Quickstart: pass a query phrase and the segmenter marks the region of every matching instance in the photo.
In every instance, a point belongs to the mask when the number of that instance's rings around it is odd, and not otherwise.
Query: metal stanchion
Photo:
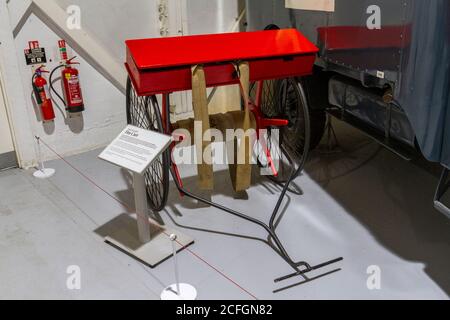
[[[176,247],[177,243],[177,237],[174,233],[169,237],[172,242],[173,254],[174,267],[175,277],[176,283],[164,289],[161,295],[161,300],[196,300],[197,296],[197,292],[196,288],[191,285],[183,283],[180,283],[179,270],[177,256],[177,251]]]
[[[41,146],[40,137],[36,136],[38,151],[38,170],[33,174],[35,178],[42,179],[47,179],[51,177],[56,173],[56,169],[46,168],[43,159],[42,161]]]

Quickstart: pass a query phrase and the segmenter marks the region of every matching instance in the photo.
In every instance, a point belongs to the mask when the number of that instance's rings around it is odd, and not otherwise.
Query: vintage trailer
[[[411,159],[420,151],[427,160],[442,164],[444,171],[436,193],[435,208],[450,217],[450,210],[440,201],[449,187],[448,176],[450,165],[450,3],[446,0],[335,0],[334,11],[317,11],[286,8],[285,0],[247,0],[248,30],[296,27],[320,48],[314,76],[306,80],[312,116],[313,124],[312,139],[318,141],[324,132],[325,125],[322,117],[317,117],[317,113],[323,112],[336,117],[367,133],[379,143],[407,160]]]

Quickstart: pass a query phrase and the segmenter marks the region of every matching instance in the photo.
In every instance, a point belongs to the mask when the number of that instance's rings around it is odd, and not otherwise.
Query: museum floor
[[[277,229],[288,250],[295,259],[319,263],[342,255],[346,259],[336,266],[325,267],[324,272],[340,267],[342,271],[310,283],[274,294],[273,290],[294,284],[302,279],[294,279],[281,284],[274,284],[273,279],[292,272],[278,255],[268,247],[265,232],[256,226],[190,200],[180,198],[172,184],[168,209],[160,214],[161,221],[195,238],[195,244],[179,255],[182,281],[196,285],[201,299],[448,299],[450,292],[450,221],[432,208],[432,200],[438,177],[434,168],[423,168],[414,163],[409,163],[382,149],[363,136],[347,128],[340,128],[338,134],[343,151],[329,155],[318,151],[314,153],[305,174],[296,180],[304,195],[290,195],[284,204],[289,204]],[[126,208],[113,200],[59,159],[49,163],[58,173],[49,181],[37,181],[32,176],[33,171],[11,170],[0,174],[0,298],[51,299],[158,299],[163,288],[174,281],[172,259],[153,269],[148,268],[104,243],[103,236],[109,224],[118,219],[132,219]],[[248,191],[248,199],[234,199],[226,172],[217,172],[217,188],[212,199],[259,218],[268,218],[277,197],[278,187],[263,178]],[[133,204],[130,174],[97,159],[100,150],[68,158],[70,162],[99,185],[122,201]],[[67,287],[67,268],[72,265],[81,267],[81,290],[70,291]],[[381,290],[369,290],[367,286],[369,266],[379,266],[381,273]],[[195,188],[195,178],[187,178],[187,185]],[[183,168],[183,175],[195,172],[195,168]]]

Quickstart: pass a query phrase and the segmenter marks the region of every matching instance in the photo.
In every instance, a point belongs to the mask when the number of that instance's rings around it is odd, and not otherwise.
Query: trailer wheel
[[[326,106],[327,98],[324,104],[322,101],[324,97],[320,96],[322,94],[314,91],[309,81],[302,82],[304,81],[299,80],[305,91],[307,97],[311,124],[310,125],[310,145],[309,152],[317,148],[321,141],[325,132],[327,117],[324,109],[317,109],[312,107],[313,102],[310,95],[312,90],[316,94],[315,99],[319,99],[322,104]],[[266,81],[263,95],[266,99],[262,107],[263,114],[269,118],[280,117],[284,117],[287,115],[289,119],[294,119],[296,115],[290,114],[285,114],[293,111],[296,112],[295,108],[289,108],[287,109],[274,104],[275,102],[272,98],[280,95],[280,81]],[[288,85],[290,89],[291,98],[297,101],[292,101],[292,105],[297,105],[301,104],[300,97],[297,84],[293,83],[294,79],[280,80],[282,81],[289,81]],[[302,143],[302,138],[304,140],[304,136],[296,138],[294,129],[295,125],[291,122],[288,136],[298,143],[296,150],[302,150],[304,146]],[[275,24],[268,24],[264,30],[280,30],[279,26]],[[292,90],[296,91],[295,95],[292,95]],[[253,92],[254,97],[257,92]],[[283,102],[276,101],[281,104]],[[276,85],[273,83],[279,83]]]
[[[325,132],[327,120],[327,115],[325,110],[319,109],[314,109],[310,107],[311,132],[310,151],[314,150],[318,147],[321,142]]]
[[[279,144],[288,152],[290,157],[298,164],[304,165],[310,151],[311,137],[310,111],[305,93],[301,82],[294,78],[266,81],[264,83],[262,98],[260,107],[262,112],[265,117],[275,119],[285,119],[289,121],[288,127],[279,128]],[[271,152],[273,157],[280,160],[279,177],[270,177],[271,180],[277,183],[283,183],[287,181],[292,170],[287,161],[283,156],[280,148],[274,145],[277,141],[273,129],[268,130],[269,137],[268,141],[268,147]],[[262,167],[266,167],[263,153],[258,153],[258,164]],[[251,98],[254,100],[256,96],[257,84],[252,84],[250,94]],[[300,192],[291,188],[290,191],[299,195]]]
[[[280,80],[265,81],[264,86],[261,105],[261,110],[265,117],[270,118],[280,118],[289,120],[289,126],[281,129],[282,139],[290,148],[298,153],[302,154],[305,146],[304,118],[302,109],[308,107],[311,122],[310,131],[310,146],[309,151],[314,150],[320,144],[325,130],[326,122],[326,114],[324,110],[316,110],[304,105],[301,99],[301,93],[299,87],[302,83],[293,78]],[[255,99],[257,85],[252,83],[250,94],[253,100]]]
[[[129,78],[128,77],[126,93],[126,111],[128,124],[151,131],[155,131],[160,133],[164,132],[161,114],[158,102],[155,96],[145,97],[138,96]],[[149,206],[154,212],[158,212],[164,209],[167,203],[169,188],[170,151],[167,150],[152,164],[145,174],[145,179],[147,191]]]

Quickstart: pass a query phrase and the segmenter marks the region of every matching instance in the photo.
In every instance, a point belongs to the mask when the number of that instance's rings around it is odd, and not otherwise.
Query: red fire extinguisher
[[[49,73],[48,71],[44,70],[44,66],[40,66],[42,67],[37,68],[33,76],[33,88],[35,95],[36,100],[39,106],[40,106],[41,114],[43,121],[46,122],[52,121],[55,119],[55,115],[52,102],[49,91],[48,86],[47,80],[41,75],[44,73]]]
[[[81,89],[79,74],[78,70],[72,67],[72,65],[79,64],[71,61],[77,57],[74,58],[67,60],[65,64],[65,67],[62,71],[62,79],[64,91],[64,95],[68,112],[75,113],[84,111],[84,104]]]
[[[82,92],[80,83],[79,72],[73,65],[80,64],[72,61],[77,57],[70,58],[72,59],[67,59],[67,53],[64,40],[59,41],[60,53],[61,51],[62,64],[53,70],[50,76],[50,86],[52,90],[60,99],[64,103],[66,110],[70,113],[77,113],[85,111]],[[61,77],[64,99],[59,95],[53,87],[53,83],[52,80],[54,72],[62,67]]]

